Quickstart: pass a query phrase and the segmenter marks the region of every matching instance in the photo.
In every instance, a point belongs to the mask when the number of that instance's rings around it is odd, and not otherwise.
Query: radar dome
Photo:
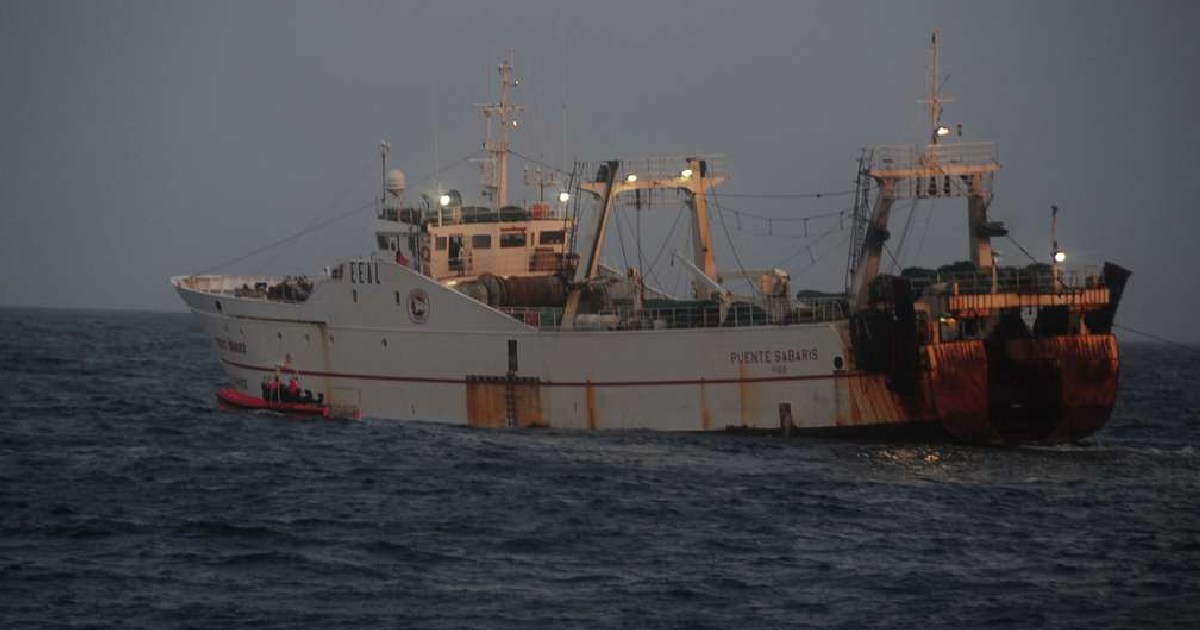
[[[392,194],[397,195],[401,194],[406,186],[406,180],[404,172],[398,169],[394,169],[387,173],[385,186],[387,191]]]

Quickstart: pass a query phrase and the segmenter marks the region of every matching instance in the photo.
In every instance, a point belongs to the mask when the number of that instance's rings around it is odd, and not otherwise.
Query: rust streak
[[[849,402],[848,401],[849,395],[841,379],[834,379],[834,386],[835,422],[835,426],[842,426],[847,423]]]
[[[505,395],[505,384],[488,382],[468,381],[466,387],[468,425],[475,427],[502,427],[506,425]]]
[[[534,382],[530,383],[519,383],[513,386],[517,412],[517,425],[522,427],[541,426],[548,426],[544,419],[542,407],[540,383]]]
[[[739,375],[740,379],[739,384],[740,422],[743,427],[749,426],[752,412],[751,406],[753,402],[752,397],[752,390],[751,383],[746,380],[748,377],[748,369],[747,365],[743,363],[739,363]]]
[[[933,344],[927,347],[931,398],[934,412],[943,425],[953,436],[970,441],[995,442],[1000,438],[989,421],[988,404],[988,367],[985,349],[981,341],[971,340]]]
[[[598,429],[599,421],[595,396],[595,391],[589,379],[586,386],[585,393],[587,416],[587,429],[594,430]]]

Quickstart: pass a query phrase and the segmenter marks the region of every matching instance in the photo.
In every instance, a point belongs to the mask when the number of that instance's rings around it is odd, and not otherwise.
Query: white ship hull
[[[576,429],[880,431],[939,429],[960,440],[992,444],[1059,443],[1080,440],[1105,426],[1117,397],[1119,361],[1112,323],[1129,271],[1115,264],[1081,272],[1062,268],[1066,253],[1056,250],[1052,264],[1000,267],[990,241],[1008,232],[987,214],[999,158],[994,143],[939,142],[951,130],[941,124],[936,70],[930,80],[931,143],[923,146],[873,147],[863,154],[856,181],[849,282],[846,294],[793,293],[786,270],[719,270],[714,251],[707,197],[729,177],[720,156],[682,156],[576,163],[556,206],[540,200],[554,179],[538,167],[525,173],[525,185],[538,187],[538,203],[508,205],[507,164],[517,108],[507,97],[516,83],[510,58],[500,65],[501,101],[480,106],[488,123],[481,169],[484,205],[468,205],[454,188],[406,206],[404,172],[387,170],[388,143],[380,144],[384,181],[374,227],[375,257],[341,263],[320,280],[185,276],[173,283],[213,340],[232,386],[218,394],[224,404],[355,417],[430,421],[475,426],[544,426]],[[646,285],[640,252],[636,269],[605,270],[600,263],[610,231],[623,240],[620,220],[612,221],[620,203],[642,205],[678,194],[691,223],[691,255],[673,255],[692,277],[690,298],[675,298]],[[882,273],[891,207],[900,199],[966,199],[970,261],[935,270],[908,269],[898,277]],[[726,281],[748,280],[755,295],[738,297]]]
[[[849,364],[845,322],[740,327],[655,330],[540,330],[396,264],[371,262],[370,283],[335,277],[319,281],[307,301],[295,303],[232,296],[241,279],[175,278],[175,286],[213,340],[232,387],[258,396],[261,382],[281,365],[299,374],[303,387],[323,395],[336,415],[437,422],[476,426],[543,426],[577,429],[642,429],[672,431],[827,429],[915,423],[879,376],[838,368]],[[424,317],[411,316],[409,296],[424,294]],[[202,281],[225,284],[200,287]]]

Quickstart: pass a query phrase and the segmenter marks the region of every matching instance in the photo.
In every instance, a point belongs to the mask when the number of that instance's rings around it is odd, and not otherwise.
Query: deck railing
[[[742,302],[732,304],[725,308],[723,320],[721,307],[715,302],[644,308],[622,307],[606,308],[602,312],[577,315],[571,330],[585,331],[606,330],[650,330],[731,327],[771,326],[844,320],[848,317],[848,302],[840,296],[822,297],[794,301],[780,300],[765,305]],[[499,307],[500,311],[528,325],[541,330],[560,330],[562,326],[563,309],[555,307]]]
[[[225,295],[234,295],[235,291],[240,291],[245,287],[253,288],[257,285],[273,285],[282,282],[284,278],[276,277],[241,275],[191,275],[177,279],[177,284],[184,288],[206,293]]]
[[[635,175],[640,181],[683,179],[682,174],[692,161],[703,162],[706,177],[729,176],[728,160],[725,156],[717,154],[706,155],[680,156],[649,156],[625,158],[620,160],[623,176]],[[586,176],[594,173],[600,164],[586,164],[582,169]]]
[[[204,293],[221,296],[228,296],[246,299],[256,299],[299,303],[308,300],[314,284],[303,276],[292,277],[238,276],[194,275],[180,278],[176,281],[178,286]]]
[[[991,164],[999,162],[997,144],[988,142],[981,143],[951,143],[935,145],[889,145],[870,147],[867,154],[867,167],[873,171],[889,171],[899,169],[925,168],[939,166],[963,165],[978,166]]]
[[[917,293],[929,289],[942,294],[968,294],[1001,293],[1036,294],[1067,293],[1086,289],[1103,288],[1107,286],[1100,266],[1064,267],[1053,268],[1048,266],[1044,268],[1027,268],[1005,267],[991,269],[951,271],[932,271],[925,273],[914,273],[905,275]]]

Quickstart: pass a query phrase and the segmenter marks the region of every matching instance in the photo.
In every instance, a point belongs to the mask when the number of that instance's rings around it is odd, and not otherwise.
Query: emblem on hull
[[[422,324],[426,322],[428,318],[429,308],[429,299],[427,293],[422,289],[418,288],[410,291],[407,302],[409,316],[412,322],[416,324]]]

